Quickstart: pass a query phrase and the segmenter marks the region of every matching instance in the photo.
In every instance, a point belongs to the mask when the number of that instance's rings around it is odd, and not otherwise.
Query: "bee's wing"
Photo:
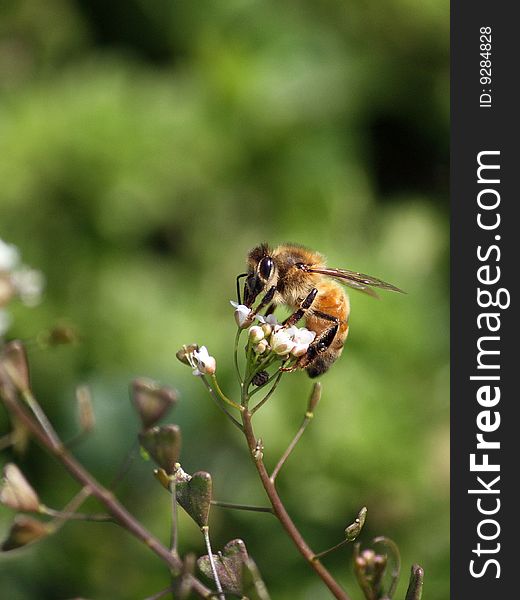
[[[373,297],[378,298],[378,294],[371,288],[376,288],[394,292],[405,293],[400,289],[393,285],[371,276],[361,273],[343,269],[338,269],[326,267],[308,267],[306,271],[325,275],[331,277],[337,280],[341,283],[347,286],[365,293]]]

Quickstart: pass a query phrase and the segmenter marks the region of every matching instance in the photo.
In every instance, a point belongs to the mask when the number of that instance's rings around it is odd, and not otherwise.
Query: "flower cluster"
[[[18,249],[13,245],[6,243],[0,238],[0,336],[4,335],[11,323],[10,315],[5,308],[13,298],[20,298],[23,303],[28,306],[34,306],[39,303],[43,287],[43,276],[41,272],[30,268],[22,264]]]
[[[287,327],[280,323],[273,314],[266,316],[256,315],[246,306],[231,302],[235,309],[235,320],[240,328],[249,327],[248,332],[249,339],[253,345],[253,349],[256,354],[262,354],[271,352],[283,358],[303,356],[307,351],[309,346],[315,338],[316,333],[307,329],[294,326]],[[259,325],[251,325],[254,319],[258,320]]]

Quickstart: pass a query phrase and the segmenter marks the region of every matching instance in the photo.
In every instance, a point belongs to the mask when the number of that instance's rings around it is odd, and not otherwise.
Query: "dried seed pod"
[[[147,429],[155,425],[176,403],[178,399],[178,392],[174,389],[167,386],[163,386],[154,381],[143,378],[137,378],[132,381],[131,386],[131,397],[135,408],[141,420],[144,429]]]
[[[139,433],[139,440],[141,445],[150,455],[157,465],[163,469],[169,474],[173,473],[175,466],[179,459],[182,440],[181,435],[181,431],[178,425],[170,424],[171,425],[157,426]]]
[[[48,535],[53,532],[50,527],[44,523],[26,515],[17,515],[10,529],[8,536],[3,542],[1,548],[3,552],[8,551],[23,547],[40,539]]]

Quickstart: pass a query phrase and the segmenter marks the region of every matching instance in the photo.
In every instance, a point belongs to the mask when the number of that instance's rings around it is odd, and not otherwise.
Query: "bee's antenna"
[[[247,276],[248,274],[249,273],[244,273],[237,276],[236,280],[237,296],[238,304],[242,304],[241,297],[239,280],[242,278]]]

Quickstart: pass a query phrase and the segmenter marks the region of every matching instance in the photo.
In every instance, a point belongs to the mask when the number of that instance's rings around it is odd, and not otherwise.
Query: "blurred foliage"
[[[238,433],[222,418],[188,370],[174,359],[181,343],[203,342],[217,358],[220,381],[230,395],[234,389],[232,350],[235,327],[229,302],[248,250],[259,242],[296,241],[326,253],[330,264],[367,272],[403,287],[407,296],[386,294],[380,302],[352,293],[351,335],[340,362],[322,379],[324,394],[315,419],[280,477],[279,487],[294,518],[316,551],[335,544],[362,505],[369,507],[362,542],[382,533],[394,539],[401,548],[405,573],[396,597],[403,597],[410,563],[419,562],[425,569],[425,598],[441,600],[449,596],[448,259],[447,177],[448,169],[448,1],[366,0],[303,2],[127,0],[4,0],[0,10],[0,237],[20,248],[26,262],[46,273],[45,301],[36,309],[15,306],[10,336],[28,340],[35,390],[60,431],[74,435],[74,386],[82,382],[92,386],[97,428],[77,454],[104,483],[111,481],[140,428],[128,400],[127,385],[134,376],[145,375],[175,386],[182,394],[174,419],[183,429],[183,465],[187,471],[210,470],[218,500],[264,503],[262,493]],[[143,547],[109,524],[75,524],[17,556],[0,557],[0,590],[9,590],[10,600],[82,597],[134,599],[149,595],[169,584],[165,567]],[[214,547],[243,536],[275,599],[322,599],[330,597],[270,516],[212,509]],[[257,432],[264,438],[266,462],[273,465],[298,427],[311,384],[300,372],[285,379],[279,392],[258,415]],[[125,501],[163,540],[168,538],[169,500],[152,476],[150,465],[137,458],[119,491]],[[54,462],[32,445],[29,454],[16,458],[46,504],[60,508],[78,489]],[[36,342],[38,334],[56,323],[74,324],[80,332],[79,344],[43,349]],[[351,551],[343,549],[325,561],[356,599]],[[181,521],[181,550],[204,553],[199,532],[184,516]],[[5,532],[12,515],[0,510],[0,527]]]

